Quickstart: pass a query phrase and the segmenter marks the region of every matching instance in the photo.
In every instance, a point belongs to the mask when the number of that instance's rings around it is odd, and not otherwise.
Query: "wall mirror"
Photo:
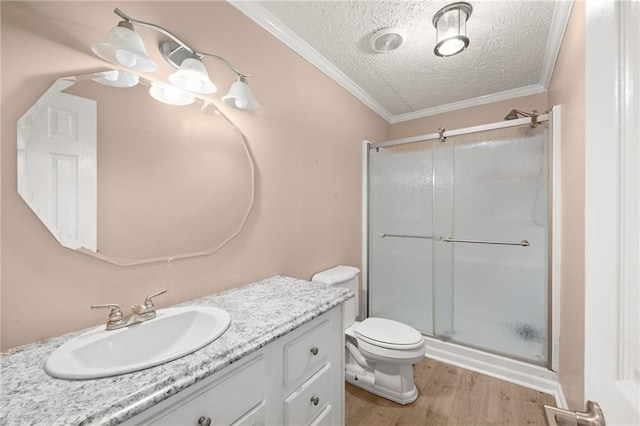
[[[122,71],[109,70],[101,72],[58,79],[17,122],[18,168],[18,191],[20,195],[60,244],[118,265],[138,264],[213,253],[240,232],[252,207],[254,198],[254,165],[244,135],[208,100],[188,95],[186,100],[169,92],[158,93],[159,84]]]

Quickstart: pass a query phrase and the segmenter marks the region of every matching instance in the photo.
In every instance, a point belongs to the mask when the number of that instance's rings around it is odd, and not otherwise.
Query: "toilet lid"
[[[404,349],[413,349],[423,344],[423,337],[417,330],[405,324],[393,320],[371,317],[364,320],[355,330],[357,337],[361,338],[365,341],[374,345],[391,348]]]

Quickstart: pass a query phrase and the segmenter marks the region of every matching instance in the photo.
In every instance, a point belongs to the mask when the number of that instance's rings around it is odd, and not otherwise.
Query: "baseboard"
[[[556,392],[554,396],[556,400],[556,407],[564,409],[568,409],[568,404],[566,400],[561,386],[559,382],[558,381]]]
[[[559,408],[567,408],[567,404],[560,385],[557,379],[557,373],[544,368],[519,361],[446,342],[427,337],[425,339],[426,352],[425,356],[440,361],[525,387],[549,394],[555,398],[556,404]]]

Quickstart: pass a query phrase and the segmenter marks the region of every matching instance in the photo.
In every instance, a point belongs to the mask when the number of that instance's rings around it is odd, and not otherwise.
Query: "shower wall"
[[[450,137],[443,143],[433,140],[372,150],[370,156],[369,221],[370,225],[369,292],[370,314],[398,320],[411,325],[427,335],[542,365],[547,365],[548,338],[547,334],[548,186],[547,124],[536,127],[521,126]]]

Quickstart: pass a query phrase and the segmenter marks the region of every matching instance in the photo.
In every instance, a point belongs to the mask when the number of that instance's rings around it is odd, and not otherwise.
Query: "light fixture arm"
[[[196,50],[190,46],[170,31],[159,25],[139,20],[129,16],[118,8],[115,8],[113,12],[127,22],[147,27],[155,30],[165,35],[174,41],[179,44],[179,46],[201,59],[204,57],[209,57],[217,60],[225,65],[239,77],[242,78],[246,78],[250,76],[241,72],[232,64],[227,60],[221,56]]]
[[[250,75],[241,72],[232,64],[224,58],[220,56],[214,54],[198,51],[194,51],[194,53],[202,57],[209,57],[217,60],[221,62],[225,65],[237,75],[238,77],[245,78],[249,77]]]
[[[150,23],[133,18],[127,15],[118,8],[114,8],[114,13],[126,21],[135,24],[143,26],[154,29],[160,32],[169,37],[176,42],[182,47],[192,53],[197,53],[196,51],[171,32],[163,27],[152,23]]]

